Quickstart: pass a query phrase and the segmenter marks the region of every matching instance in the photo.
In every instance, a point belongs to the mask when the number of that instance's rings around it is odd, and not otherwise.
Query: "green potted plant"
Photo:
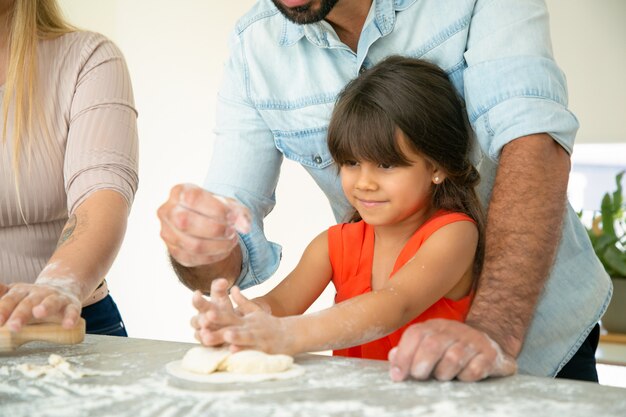
[[[615,177],[617,189],[611,193],[607,192],[602,199],[600,211],[594,215],[591,224],[587,231],[596,254],[611,277],[614,288],[613,297],[602,320],[603,327],[610,333],[626,333],[626,204],[624,204],[621,181],[626,171],[621,171]]]

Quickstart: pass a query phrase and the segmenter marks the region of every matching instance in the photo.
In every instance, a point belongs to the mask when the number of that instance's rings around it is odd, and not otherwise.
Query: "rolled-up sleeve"
[[[478,0],[471,23],[465,60],[468,66],[464,74],[464,94],[469,118],[483,152],[494,160],[498,160],[502,147],[516,138],[537,133],[547,133],[568,152],[572,152],[578,122],[576,118],[567,108],[567,89],[565,77],[553,59],[550,38],[548,12],[543,0]]]
[[[71,106],[69,128],[64,165],[65,186],[69,213],[71,213],[94,191],[109,189],[119,192],[131,207],[138,184],[138,157],[137,116],[129,74],[123,56],[117,47],[103,36],[91,41],[87,42],[83,50],[83,65],[79,73]]]
[[[278,269],[282,248],[277,244],[269,241],[264,234],[263,220],[271,211],[275,205],[275,192],[278,180],[283,156],[276,148],[272,133],[251,101],[247,92],[246,65],[240,38],[235,34],[231,37],[230,48],[232,54],[224,69],[224,78],[218,97],[215,135],[210,166],[204,184],[204,188],[219,195],[234,198],[250,209],[253,217],[252,228],[248,234],[240,235],[240,245],[243,256],[242,273],[235,283],[242,289],[255,285],[269,278]]]

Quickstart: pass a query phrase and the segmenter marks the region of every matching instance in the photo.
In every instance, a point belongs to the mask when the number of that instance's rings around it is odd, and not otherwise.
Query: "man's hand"
[[[517,368],[515,359],[504,353],[500,347],[485,333],[475,329],[466,324],[456,321],[441,319],[435,319],[410,326],[403,334],[398,346],[390,351],[389,355],[390,367],[390,376],[395,381],[401,381],[410,377],[420,380],[432,378],[443,381],[447,381],[456,378],[462,381],[477,381],[492,376],[506,376],[514,374]]]
[[[157,214],[161,222],[161,235],[172,257],[183,266],[190,267],[213,264],[227,258],[238,243],[237,232],[246,233],[250,231],[251,219],[249,211],[234,200],[215,195],[196,186],[187,184],[179,184],[172,188],[169,198],[158,210]]]

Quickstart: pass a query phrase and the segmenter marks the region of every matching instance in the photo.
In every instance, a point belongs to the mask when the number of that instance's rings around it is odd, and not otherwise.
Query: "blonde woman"
[[[115,45],[99,34],[77,30],[64,21],[55,0],[0,0],[0,97],[1,101],[0,180],[0,324],[15,330],[32,321],[58,321],[68,328],[74,326],[82,313],[87,323],[87,332],[125,336],[126,331],[117,307],[109,295],[105,277],[118,251],[125,232],[128,213],[137,188],[137,147],[136,114],[129,75],[122,55]]]

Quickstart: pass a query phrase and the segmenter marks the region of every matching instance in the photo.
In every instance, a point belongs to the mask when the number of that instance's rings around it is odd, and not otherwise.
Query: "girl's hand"
[[[70,329],[76,325],[80,316],[82,304],[75,292],[76,282],[50,278],[43,282],[33,284],[19,283],[7,285],[0,284],[0,326],[5,325],[12,331],[18,332],[26,323],[41,321],[52,322],[60,322],[64,328]]]
[[[203,344],[209,346],[220,345],[224,343],[223,334],[223,329],[230,326],[237,325],[242,323],[241,318],[245,315],[262,309],[261,306],[243,296],[237,287],[233,287],[232,292],[233,299],[238,306],[235,310],[228,293],[228,282],[224,279],[215,279],[211,285],[211,297],[210,301],[206,300],[199,291],[195,292],[193,298],[193,305],[198,310],[198,314],[192,318],[191,324],[195,331],[195,338]]]
[[[231,344],[231,351],[236,351],[248,349],[260,350],[272,354],[287,354],[292,355],[298,353],[295,347],[293,333],[289,329],[289,319],[275,317],[263,310],[259,310],[240,318],[241,324],[230,327],[224,329],[223,334],[224,342]]]

